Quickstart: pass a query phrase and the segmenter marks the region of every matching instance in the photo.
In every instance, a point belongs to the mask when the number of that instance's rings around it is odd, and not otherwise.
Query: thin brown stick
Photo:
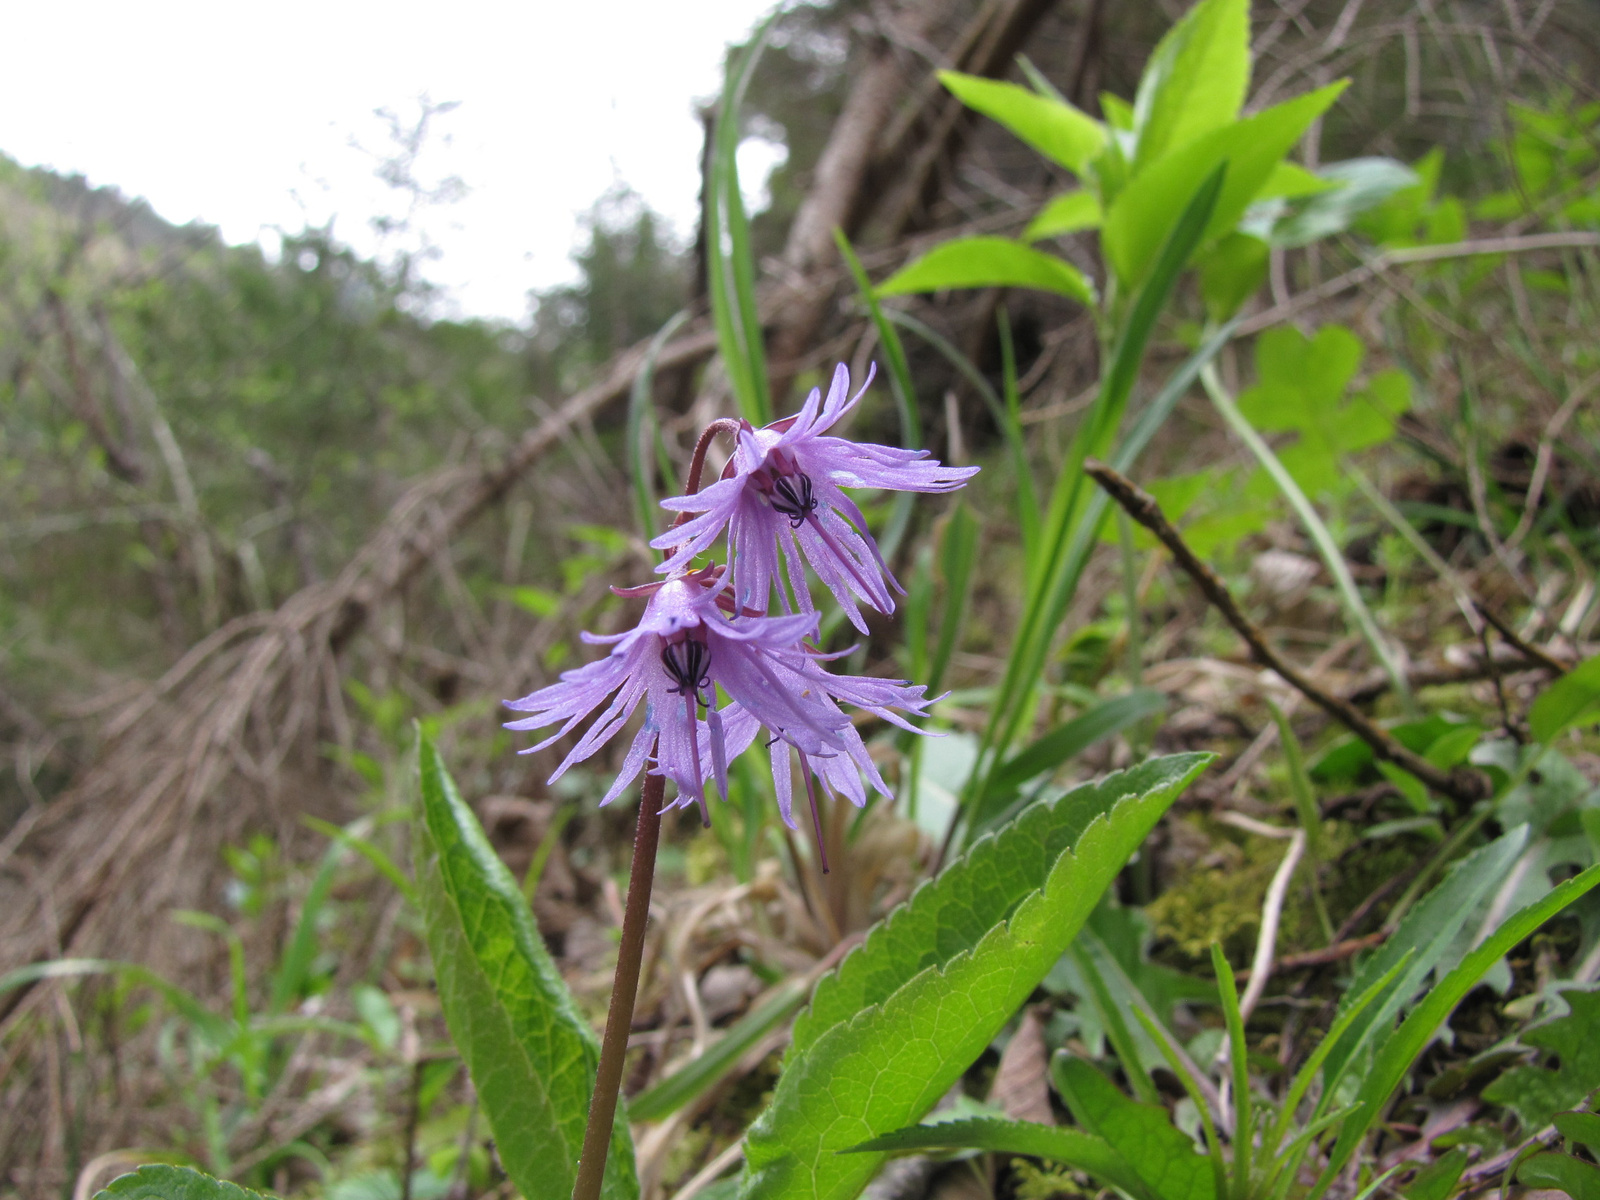
[[[1475,609],[1484,620],[1496,630],[1505,641],[1531,662],[1559,674],[1564,674],[1572,668],[1544,650],[1523,639],[1503,617],[1489,608],[1480,600],[1474,598],[1472,602]]]
[[[1268,964],[1268,975],[1339,962],[1383,943],[1391,933],[1387,928],[1370,934],[1341,941],[1320,949],[1281,956]],[[1237,978],[1242,981],[1254,981],[1253,967],[1237,972]]]
[[[613,1127],[639,982],[659,838],[661,810],[664,798],[665,776],[647,773],[642,791],[617,968],[572,1200],[599,1200]]]
[[[1578,249],[1600,247],[1600,235],[1584,231],[1491,238],[1395,250],[1376,255],[1365,263],[1243,321],[1235,336],[1243,337],[1286,321],[1326,299],[1358,287],[1381,274],[1390,266],[1476,256],[1481,254],[1522,253],[1565,248]]]
[[[1085,470],[1127,513],[1157,536],[1206,597],[1250,647],[1252,659],[1270,669],[1366,742],[1378,758],[1397,764],[1431,788],[1467,805],[1488,795],[1488,782],[1481,774],[1466,767],[1444,772],[1405,747],[1350,703],[1320,687],[1280,657],[1257,626],[1247,618],[1216,574],[1194,554],[1167,519],[1154,499],[1108,465],[1092,459],[1085,463]]]

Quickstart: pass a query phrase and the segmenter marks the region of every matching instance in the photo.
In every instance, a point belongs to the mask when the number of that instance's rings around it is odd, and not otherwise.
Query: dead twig
[[[1429,787],[1466,805],[1488,795],[1488,782],[1480,773],[1465,767],[1444,771],[1413,753],[1347,701],[1323,689],[1282,658],[1267,641],[1261,630],[1244,614],[1215,573],[1195,555],[1161,511],[1155,500],[1118,472],[1098,460],[1088,460],[1084,470],[1137,521],[1153,533],[1250,648],[1252,659],[1273,671],[1366,742],[1378,758],[1391,762],[1412,774]]]

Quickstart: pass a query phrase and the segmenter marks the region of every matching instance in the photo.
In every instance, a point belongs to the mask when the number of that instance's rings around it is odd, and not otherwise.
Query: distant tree
[[[688,258],[659,217],[633,189],[619,183],[598,200],[583,221],[587,242],[572,257],[580,277],[576,282],[533,293],[529,346],[530,368],[535,388],[549,394],[578,386],[594,368],[620,350],[656,332],[686,301]]]

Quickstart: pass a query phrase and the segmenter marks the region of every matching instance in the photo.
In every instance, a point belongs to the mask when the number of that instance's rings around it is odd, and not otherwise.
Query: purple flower
[[[904,728],[913,729],[894,708],[921,715],[926,709],[925,689],[894,681],[828,674],[818,663],[827,657],[805,647],[801,640],[816,633],[816,613],[771,617],[726,615],[719,606],[720,584],[709,584],[709,571],[647,585],[651,596],[637,627],[609,638],[583,634],[585,641],[613,646],[608,657],[563,674],[560,681],[506,706],[532,715],[506,724],[511,730],[535,729],[561,722],[558,731],[522,753],[543,750],[574,729],[610,697],[610,701],[549,779],[553,783],[571,766],[590,757],[620,731],[643,700],[647,715],[601,805],[609,803],[645,768],[653,745],[657,749],[651,773],[668,776],[678,787],[677,807],[698,803],[707,821],[703,783],[714,775],[725,798],[728,761],[750,746],[762,726],[772,734],[774,778],[783,819],[794,828],[788,776],[788,747],[793,746],[833,789],[860,805],[866,800],[861,774],[884,796],[889,794],[849,718],[838,707],[839,700],[860,707]],[[733,702],[718,709],[718,684]]]
[[[838,701],[851,704],[901,728],[918,733],[926,732],[907,722],[896,710],[923,716],[931,702],[923,685],[864,676],[834,675],[823,670],[818,661],[831,657],[807,651],[798,657],[785,656],[776,673],[792,689],[836,713]],[[803,778],[816,820],[816,803],[810,778],[814,774],[833,791],[848,798],[858,808],[865,804],[866,796],[863,778],[884,798],[892,797],[853,724],[841,728],[837,752],[817,754],[797,745]],[[790,748],[786,740],[774,739],[769,746],[776,799],[781,816],[790,829],[796,828],[792,807]]]
[[[888,614],[895,610],[890,588],[905,594],[888,570],[870,534],[863,514],[841,487],[946,493],[963,485],[979,468],[947,468],[924,452],[856,442],[824,434],[856,405],[868,384],[848,400],[849,372],[839,364],[825,402],[814,388],[799,414],[757,430],[746,424],[723,478],[693,495],[662,500],[664,509],[701,514],[655,539],[651,546],[675,551],[661,572],[707,550],[726,528],[733,562],[735,596],[739,606],[765,612],[774,587],[783,611],[791,611],[790,590],[802,612],[813,611],[801,559],[812,568],[860,631],[867,631],[857,600]],[[788,590],[780,571],[780,552],[787,572]]]

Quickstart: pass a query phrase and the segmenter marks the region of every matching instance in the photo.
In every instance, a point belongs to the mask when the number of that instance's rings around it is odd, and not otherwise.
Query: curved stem
[[[718,433],[726,433],[736,438],[744,423],[735,418],[719,418],[705,427],[698,439],[693,452],[686,480],[685,495],[695,495],[699,490],[706,456],[712,441]],[[679,525],[691,517],[690,513],[680,513],[674,523]]]
[[[615,1119],[628,1041],[639,984],[664,796],[665,776],[646,774],[642,792],[617,967],[572,1200],[599,1200],[607,1156]]]

